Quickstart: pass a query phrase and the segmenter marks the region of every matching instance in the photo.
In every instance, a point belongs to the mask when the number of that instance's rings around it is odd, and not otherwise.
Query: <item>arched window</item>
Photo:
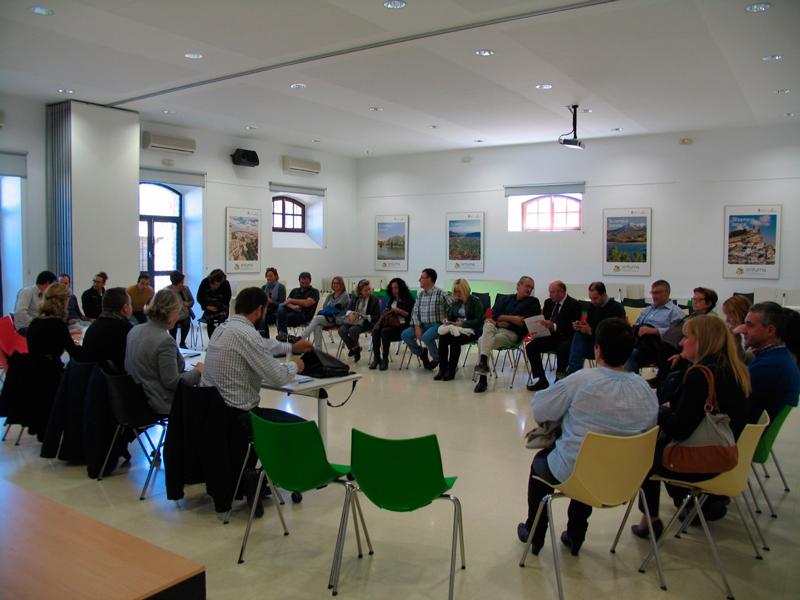
[[[522,222],[524,231],[548,231],[581,230],[581,200],[569,195],[543,195],[534,197],[522,203]]]
[[[158,290],[170,284],[169,273],[174,270],[182,271],[182,195],[176,190],[163,184],[143,182],[139,184],[139,270],[150,274],[153,287]]]
[[[305,233],[305,215],[306,209],[304,204],[294,199],[287,196],[274,196],[272,202],[272,231],[277,232],[290,232]]]

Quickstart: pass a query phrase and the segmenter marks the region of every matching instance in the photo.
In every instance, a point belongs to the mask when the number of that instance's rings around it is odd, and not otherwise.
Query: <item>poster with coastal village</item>
[[[769,205],[759,206],[725,206],[725,222],[723,277],[734,278],[779,279],[781,205]]]
[[[260,209],[253,209],[226,207],[226,269],[228,274],[239,273],[260,272],[260,262],[259,258],[261,213]]]
[[[408,233],[409,219],[408,215],[378,215],[375,219],[375,269],[379,271],[408,271]]]
[[[461,271],[484,272],[484,212],[470,212],[468,213],[447,213],[446,218],[447,251],[446,264],[446,271]]]
[[[630,276],[649,276],[651,272],[651,239],[652,235],[651,208],[632,208],[630,209],[604,209],[603,214],[603,273],[607,275]]]

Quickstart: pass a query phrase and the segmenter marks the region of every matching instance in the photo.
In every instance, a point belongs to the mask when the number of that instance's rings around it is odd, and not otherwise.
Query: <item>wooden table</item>
[[[3,516],[0,537],[0,596],[17,600],[52,598],[60,599],[105,600],[155,598],[205,599],[205,570],[203,565],[170,552],[6,481],[0,481],[0,512]]]

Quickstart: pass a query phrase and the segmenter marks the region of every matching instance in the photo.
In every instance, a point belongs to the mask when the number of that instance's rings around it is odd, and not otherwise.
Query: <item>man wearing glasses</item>
[[[403,341],[414,355],[419,357],[425,369],[432,370],[438,366],[439,362],[438,348],[436,341],[438,337],[438,328],[446,318],[448,305],[453,301],[441,289],[435,286],[438,275],[434,269],[428,268],[422,270],[419,280],[421,291],[418,295],[411,316],[411,326],[404,330],[401,335]]]
[[[102,300],[105,293],[105,284],[109,276],[102,271],[94,276],[92,287],[83,292],[81,300],[84,314],[88,320],[93,321],[99,317],[102,311]]]
[[[637,337],[636,347],[625,365],[627,371],[638,372],[641,366],[657,362],[662,338],[673,324],[680,321],[684,318],[683,310],[670,300],[670,284],[664,280],[656,280],[651,287],[652,305],[642,310],[634,325],[634,330]]]

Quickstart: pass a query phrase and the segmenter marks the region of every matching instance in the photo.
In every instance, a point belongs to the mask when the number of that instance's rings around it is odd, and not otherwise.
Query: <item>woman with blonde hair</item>
[[[169,330],[174,328],[180,317],[182,301],[172,290],[166,288],[157,292],[145,310],[149,321],[132,328],[127,337],[125,359],[125,370],[136,382],[142,385],[149,404],[156,414],[163,415],[169,414],[174,395],[180,382],[184,381],[191,385],[198,385],[203,367],[201,362],[190,371],[185,371],[185,362],[178,349],[175,338],[170,335]]]
[[[723,320],[711,315],[701,315],[685,321],[681,355],[690,365],[683,375],[681,384],[671,390],[667,397],[660,398],[662,404],[658,421],[661,431],[655,454],[653,473],[690,481],[703,481],[718,473],[687,473],[672,471],[662,464],[663,450],[669,442],[688,439],[705,418],[705,405],[711,391],[709,380],[713,386],[720,412],[729,416],[731,429],[736,439],[748,421],[751,386],[749,372],[739,356],[738,344]],[[658,518],[660,483],[649,479],[643,485],[656,536],[660,536],[663,526]],[[727,510],[725,498],[711,497],[704,503],[703,512],[707,520],[721,519]],[[686,491],[666,486],[673,500],[678,507]],[[633,533],[641,538],[649,536],[644,518],[641,523],[632,527]]]
[[[372,293],[371,282],[365,278],[358,282],[355,296],[351,300],[348,310],[336,320],[340,324],[339,334],[344,344],[349,350],[348,356],[352,356],[355,362],[359,362],[361,355],[361,350],[359,338],[362,333],[371,331],[380,318],[380,304],[378,300]]]
[[[80,348],[75,344],[67,324],[67,307],[71,293],[68,287],[55,282],[46,289],[40,309],[39,316],[32,321],[28,329],[27,338],[29,353],[42,356],[55,362],[62,367],[61,357],[65,351],[73,358],[80,358]]]
[[[311,319],[300,337],[304,339],[310,339],[313,333],[313,342],[315,349],[321,350],[323,341],[323,328],[335,325],[337,322],[337,318],[344,314],[350,303],[350,296],[346,291],[345,284],[343,278],[337,275],[332,278],[331,283],[332,292],[326,297],[322,307],[317,314]]]
[[[466,279],[459,278],[453,282],[452,291],[454,302],[449,306],[446,319],[438,331],[439,371],[433,379],[447,381],[454,379],[461,351],[462,346],[476,341],[478,333],[482,330],[485,314],[482,303],[476,296],[472,295],[470,285]]]

